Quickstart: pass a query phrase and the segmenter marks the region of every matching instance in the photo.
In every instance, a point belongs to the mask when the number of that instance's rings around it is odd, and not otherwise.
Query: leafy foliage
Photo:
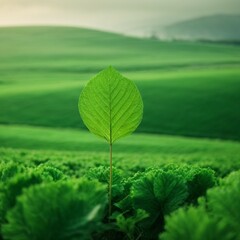
[[[166,217],[166,224],[165,228],[166,232],[163,233],[160,238],[162,240],[202,240],[204,239],[209,240],[213,240],[217,239],[222,240],[231,240],[231,235],[227,232],[226,232],[223,225],[219,225],[216,220],[207,214],[204,208],[197,208],[191,207],[187,209],[182,208],[178,210],[169,216]]]
[[[79,99],[79,111],[84,123],[91,132],[107,140],[111,144],[118,139],[133,132],[141,122],[143,113],[143,105],[141,96],[135,84],[126,78],[124,77],[113,68],[110,67],[102,71],[89,82],[83,90]]]
[[[100,183],[89,181],[83,179],[79,181],[54,182],[37,185],[25,190],[23,195],[19,197],[16,206],[11,210],[9,212],[7,216],[8,223],[3,226],[3,234],[6,239],[15,240],[43,240],[50,240],[63,239],[61,240],[91,239],[91,234],[100,228],[104,210],[107,200],[107,195],[105,189]]]
[[[122,183],[124,188],[124,191],[121,200],[115,203],[115,206],[119,208],[123,212],[134,212],[132,199],[131,192],[132,187],[134,183],[144,176],[145,176],[145,173],[143,172],[138,172],[133,175],[133,176],[123,179]]]
[[[187,187],[183,179],[176,175],[171,172],[165,172],[160,170],[156,171],[148,172],[145,176],[141,178],[133,184],[131,193],[134,209],[143,209],[151,215],[144,221],[143,226],[144,228],[150,230],[151,235],[157,234],[159,230],[159,224],[163,224],[164,215],[170,213],[182,205],[186,199],[188,195]]]
[[[206,194],[207,189],[208,189],[216,185],[217,181],[217,179],[215,175],[215,173],[212,169],[208,168],[199,167],[183,164],[180,166],[176,164],[170,164],[163,167],[163,170],[168,171],[170,171],[176,175],[177,175],[182,178],[183,178],[187,185],[189,194],[187,200],[189,203],[193,203],[196,204],[197,202],[198,197],[203,196]]]
[[[14,177],[11,179],[5,184],[1,184],[0,189],[0,200],[1,198],[0,205],[0,217],[1,223],[5,222],[6,213],[15,205],[17,197],[22,194],[23,189],[27,188],[33,185],[41,183],[43,180],[41,176],[41,175],[35,173],[29,172],[30,173],[26,172],[25,173],[19,174]]]
[[[211,239],[210,228],[217,237],[222,234],[223,238],[234,240],[240,237],[238,229],[239,223],[239,192],[238,187],[240,180],[239,172],[234,172],[222,180],[215,176],[215,172],[209,168],[184,164],[164,164],[150,168],[146,168],[154,162],[147,164],[147,160],[141,162],[137,157],[132,159],[133,163],[130,167],[128,158],[122,155],[117,162],[118,169],[113,168],[113,191],[114,195],[112,205],[113,212],[111,220],[111,224],[107,223],[107,211],[102,208],[96,213],[99,217],[96,224],[87,224],[90,228],[84,226],[85,235],[98,240],[115,239],[113,240],[128,239],[150,240],[158,238],[159,233],[165,236],[175,236],[183,228],[182,232],[191,230],[192,235]],[[31,205],[36,206],[31,208],[31,212],[37,212],[37,208],[44,208],[41,206],[53,206],[55,201],[49,194],[45,194],[44,187],[54,182],[66,184],[93,206],[98,205],[98,199],[102,197],[96,197],[93,185],[99,185],[105,193],[106,199],[109,173],[109,168],[104,166],[99,167],[100,163],[106,164],[105,155],[97,154],[89,162],[89,156],[80,153],[76,155],[72,153],[52,154],[47,161],[43,152],[29,152],[22,150],[11,156],[2,154],[2,162],[0,166],[1,181],[0,186],[0,197],[1,223],[4,227],[4,231],[10,227],[16,234],[16,225],[12,219],[22,219],[23,214],[17,214],[20,205],[27,209],[30,202],[21,205],[17,199],[25,199],[30,189],[41,186],[41,193],[32,194]],[[184,213],[179,221],[172,224],[176,229],[170,228],[172,220],[180,207]],[[57,219],[57,212],[45,210],[43,214]],[[58,234],[47,226],[41,229],[42,233]],[[17,229],[29,229],[32,225],[20,222]],[[80,176],[85,176],[88,180],[72,180]],[[35,221],[24,212],[24,216],[31,222]],[[186,208],[190,203],[193,207],[191,211]],[[78,182],[84,181],[91,184],[78,184]],[[232,164],[229,171],[236,169]],[[196,200],[202,195],[201,202]],[[43,219],[51,219],[44,216],[40,215]],[[42,205],[38,203],[38,194]],[[57,228],[63,230],[58,224],[56,223]],[[8,219],[11,214],[11,223]],[[198,221],[203,218],[203,223]],[[37,219],[38,224],[42,221]],[[182,239],[187,236],[183,234]],[[220,176],[226,173],[221,172]],[[91,198],[96,202],[91,202]],[[13,217],[12,212],[16,212]],[[203,166],[207,166],[204,162]]]
[[[240,238],[240,233],[239,229],[240,221],[240,188],[239,190],[240,182],[240,172],[235,172],[220,182],[220,186],[217,186],[208,190],[206,195],[206,199],[204,198],[199,199],[200,206],[196,207],[191,206],[187,209],[181,208],[169,216],[166,216],[166,221],[165,232],[161,235],[160,239],[165,240],[185,240],[183,239],[196,240],[207,239],[212,240],[216,239],[225,240],[234,240]]]
[[[116,223],[120,231],[124,232],[128,238],[128,239],[133,240],[137,238],[142,235],[140,228],[139,230],[137,224],[143,220],[144,219],[148,217],[148,213],[145,211],[141,209],[138,209],[135,214],[135,215],[130,217],[126,217],[122,214],[119,214],[116,218]]]
[[[36,172],[37,172],[43,177],[41,178],[48,179],[54,181],[56,181],[61,180],[66,178],[66,177],[63,173],[63,172],[58,169],[54,167],[42,164],[43,165],[38,166],[38,169],[37,167]]]
[[[215,186],[217,181],[215,176],[215,172],[213,170],[204,168],[192,168],[191,171],[191,173],[188,179],[187,178],[188,182],[187,182],[189,190],[189,194],[188,201],[191,203],[196,203],[198,198],[205,195],[207,190]]]
[[[2,176],[4,176],[4,181],[0,183],[0,224],[3,224],[6,220],[6,214],[9,210],[15,206],[17,197],[22,194],[23,190],[29,187],[43,182],[56,181],[64,178],[64,174],[59,170],[55,168],[46,166],[41,166],[37,168],[33,169],[25,169],[16,165],[14,165],[18,167],[16,167],[15,168],[13,164],[7,165],[5,169],[3,167]],[[7,176],[8,181],[5,180],[6,176]]]
[[[12,162],[7,162],[9,163],[1,163],[0,166],[0,181],[3,182],[7,182],[8,180],[9,179],[18,173],[22,172],[24,169],[24,168],[21,164],[20,166]]]
[[[123,172],[113,167],[113,171],[112,188],[112,194],[113,198],[117,201],[117,199],[121,198],[122,195],[124,191],[123,180]],[[100,167],[92,168],[85,174],[85,178],[86,177],[93,180],[94,179],[99,181],[100,182],[108,185],[109,183],[109,167],[101,166]]]
[[[240,171],[231,174],[227,178],[222,181],[220,186],[216,188],[210,189],[207,193],[207,206],[210,211],[219,219],[217,220],[224,224],[234,233],[235,239],[240,239],[240,227],[239,229],[240,223]]]

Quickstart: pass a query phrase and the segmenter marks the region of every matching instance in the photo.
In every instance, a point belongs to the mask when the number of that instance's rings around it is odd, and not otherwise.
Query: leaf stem
[[[110,143],[110,150],[109,148],[110,156],[110,167],[109,182],[109,222],[110,220],[110,219],[112,211],[112,143]]]

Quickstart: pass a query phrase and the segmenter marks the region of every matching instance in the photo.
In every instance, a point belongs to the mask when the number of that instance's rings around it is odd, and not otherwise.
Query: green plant
[[[143,110],[143,104],[141,96],[135,84],[131,81],[123,76],[112,67],[109,67],[90,80],[83,90],[80,96],[78,105],[80,114],[84,123],[91,132],[105,139],[109,145],[110,163],[109,186],[109,216],[111,215],[112,199],[112,146],[114,142],[120,138],[132,133],[138,126],[142,120]]]
[[[200,207],[196,208],[191,206],[187,209],[181,208],[176,211],[169,216],[166,217],[166,222],[165,229],[166,231],[160,235],[160,240],[187,240],[185,239],[192,240],[213,240],[217,239],[222,240],[228,240],[232,239],[232,237],[222,224],[218,224],[217,220],[212,216],[207,213],[204,208]]]
[[[31,186],[45,182],[49,182],[56,181],[64,179],[64,174],[56,168],[42,165],[34,169],[27,169],[27,167],[24,171],[17,173],[17,169],[24,169],[16,164],[14,169],[14,163],[7,165],[3,172],[2,176],[8,176],[7,180],[0,182],[0,227],[6,220],[6,216],[7,212],[14,207],[16,203],[17,197],[21,195],[23,191]]]
[[[141,225],[144,230],[144,234],[147,239],[151,239],[155,236],[162,230],[164,223],[164,216],[172,212],[184,204],[188,196],[188,189],[186,184],[184,180],[179,176],[173,172],[169,171],[165,172],[161,170],[147,172],[145,176],[142,177],[134,182],[131,191],[131,196],[133,204],[133,208],[136,210],[138,209],[142,209],[149,213],[149,217],[144,220]]]
[[[7,181],[15,175],[23,171],[24,169],[24,167],[23,166],[19,166],[19,165],[13,162],[8,162],[10,163],[1,163],[0,166],[0,182],[3,183],[7,182]]]
[[[7,223],[3,225],[2,233],[3,232],[4,239],[15,240],[68,240],[75,240],[79,239],[86,240],[92,239],[92,234],[102,228],[102,221],[104,214],[104,210],[107,203],[107,193],[103,185],[96,181],[91,181],[84,179],[79,179],[81,180],[62,181],[47,183],[43,183],[39,185],[35,185],[25,190],[23,194],[17,200],[16,206],[7,213]]]
[[[0,223],[2,224],[7,221],[6,220],[6,216],[7,212],[8,211],[15,206],[17,197],[22,194],[23,190],[33,185],[42,183],[43,182],[43,178],[39,173],[27,171],[23,173],[20,173],[10,179],[5,183],[0,185]]]
[[[170,215],[165,217],[166,222],[165,227],[165,232],[160,235],[160,240],[183,240],[187,239],[192,240],[203,240],[201,239],[213,240],[217,239],[222,240],[231,240],[240,239],[240,233],[239,229],[240,219],[240,192],[239,188],[240,182],[240,171],[234,172],[224,179],[220,181],[220,185],[207,190],[206,197],[202,197],[198,199],[198,207],[191,206],[188,208],[181,208]]]
[[[130,240],[139,239],[141,236],[142,232],[138,230],[137,224],[150,215],[145,211],[141,209],[137,209],[134,215],[135,216],[126,217],[122,214],[117,215],[116,220],[117,228],[118,226],[119,230],[126,234],[127,238]]]
[[[35,171],[41,175],[42,177],[43,178],[48,179],[50,181],[56,181],[64,179],[66,179],[66,177],[63,173],[63,172],[58,169],[54,167],[42,164],[38,166]]]
[[[114,204],[114,200],[118,200],[120,199],[124,191],[123,178],[124,180],[122,171],[119,170],[114,167],[113,167],[112,171],[113,175],[112,180],[112,199]],[[109,167],[104,166],[100,166],[100,167],[91,168],[85,175],[88,179],[93,180],[95,179],[104,184],[108,184],[109,180]]]
[[[226,225],[231,232],[233,233],[234,237],[233,239],[240,239],[240,227],[239,229],[240,223],[240,171],[238,171],[230,174],[230,175],[220,182],[220,186],[207,190],[207,209],[217,218],[219,222]]]
[[[181,165],[174,164],[171,164],[164,166],[161,168],[165,171],[172,171],[174,174],[179,176],[183,178],[187,185],[189,194],[187,200],[188,204],[189,203],[197,204],[197,201],[198,197],[203,196],[206,194],[207,189],[208,189],[216,185],[217,181],[214,171],[208,168],[193,166],[183,164]]]

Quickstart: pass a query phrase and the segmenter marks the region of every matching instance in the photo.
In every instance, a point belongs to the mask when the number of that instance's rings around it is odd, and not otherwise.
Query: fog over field
[[[63,0],[59,1],[55,0],[0,0],[0,26],[19,25],[70,25],[79,26],[117,32],[136,34],[143,34],[143,31],[153,26],[162,26],[188,19],[202,16],[218,14],[240,14],[240,0],[184,0],[180,2],[179,0],[131,0],[133,1],[125,0],[120,1],[106,0]]]

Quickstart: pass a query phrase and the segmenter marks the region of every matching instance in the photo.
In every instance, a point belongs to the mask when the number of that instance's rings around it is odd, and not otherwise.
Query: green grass
[[[223,140],[213,140],[172,136],[160,136],[152,134],[142,134],[138,133],[119,140],[113,147],[114,153],[114,166],[123,165],[127,168],[135,166],[138,167],[148,167],[156,165],[172,163],[187,163],[213,167],[224,173],[232,170],[240,168],[239,156],[240,152],[240,143]],[[102,139],[82,130],[21,126],[10,126],[0,125],[0,138],[1,146],[9,150],[2,149],[1,157],[3,162],[5,157],[9,158],[13,152],[18,156],[17,159],[27,160],[26,156],[20,154],[18,149],[29,149],[26,151],[32,160],[41,159],[53,159],[58,161],[71,160],[78,162],[91,162],[88,164],[99,164],[108,165],[108,144]],[[35,159],[32,154],[37,152],[38,157]]]
[[[179,72],[164,73],[162,77],[158,80],[140,80],[136,82],[142,94],[144,105],[144,119],[138,130],[140,132],[158,133],[193,136],[218,138],[239,139],[240,135],[239,121],[240,117],[239,107],[240,99],[239,91],[240,87],[239,75],[240,71],[234,68],[232,69],[219,69],[221,70],[206,69],[202,70],[200,74],[193,70],[186,70],[183,72]],[[19,87],[15,85],[15,91],[9,88],[0,98],[2,111],[0,119],[1,123],[22,124],[35,125],[40,126],[82,128],[84,127],[80,119],[77,106],[78,99],[83,83],[73,82],[59,82],[56,87],[52,84],[34,86]],[[138,76],[133,76],[132,79],[138,79]]]
[[[240,97],[239,93],[240,87],[240,46],[235,46],[201,43],[179,42],[162,42],[146,39],[137,39],[109,33],[76,28],[52,27],[21,27],[17,28],[0,28],[0,35],[0,87],[0,124],[18,124],[64,128],[84,128],[78,114],[77,105],[79,94],[85,83],[100,70],[112,64],[126,76],[135,81],[142,93],[145,107],[143,121],[138,131],[144,133],[157,133],[211,138],[240,139],[240,129],[239,125],[240,115],[239,107]]]

